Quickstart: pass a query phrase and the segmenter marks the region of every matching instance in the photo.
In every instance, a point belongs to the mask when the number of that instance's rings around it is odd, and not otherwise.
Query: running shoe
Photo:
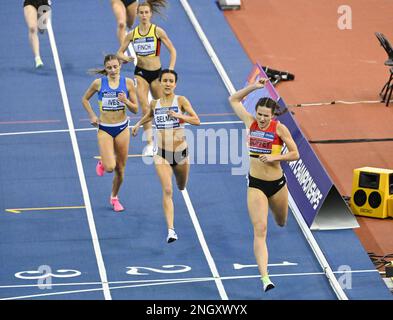
[[[168,229],[167,243],[170,243],[175,241],[179,238],[178,237],[174,229]]]
[[[143,152],[143,156],[153,157],[154,155],[154,148],[153,144],[148,144],[145,148]]]
[[[35,58],[35,66],[36,68],[40,68],[44,66],[44,65],[40,57],[38,56],[36,57]]]
[[[103,176],[105,172],[104,166],[103,165],[101,161],[98,161],[97,165],[96,166],[96,174],[99,176]]]
[[[119,201],[118,197],[112,197],[112,195],[110,199],[110,203],[112,206],[114,211],[117,212],[124,211],[124,208]]]
[[[261,280],[263,284],[263,288],[265,292],[274,288],[275,288],[275,285],[270,281],[272,280],[270,280],[268,275],[267,275],[263,277],[262,276]]]

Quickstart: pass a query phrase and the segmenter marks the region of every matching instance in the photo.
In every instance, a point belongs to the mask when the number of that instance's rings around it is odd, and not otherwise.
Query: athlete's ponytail
[[[104,66],[109,61],[114,60],[118,60],[118,61],[121,66],[122,61],[121,60],[117,55],[113,54],[109,54],[104,57]],[[96,68],[94,69],[89,69],[88,72],[89,74],[94,75],[100,74],[101,75],[107,75],[105,68],[101,69]]]
[[[280,106],[276,101],[268,97],[264,97],[259,99],[255,107],[256,112],[259,106],[260,107],[265,107],[272,110],[272,115],[275,116],[279,116],[287,112],[289,111],[287,110],[289,109],[285,108],[282,110],[279,109],[281,108]]]
[[[152,13],[155,13],[160,14],[161,12],[161,8],[166,8],[167,6],[167,0],[147,0],[138,4],[137,10],[138,9],[142,6],[147,6],[151,9]]]

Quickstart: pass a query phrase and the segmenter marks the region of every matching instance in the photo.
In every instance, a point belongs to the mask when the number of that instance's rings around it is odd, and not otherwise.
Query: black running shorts
[[[23,5],[24,7],[30,5],[34,6],[38,12],[38,9],[39,7],[44,5],[49,6],[51,6],[51,1],[49,0],[25,0]]]

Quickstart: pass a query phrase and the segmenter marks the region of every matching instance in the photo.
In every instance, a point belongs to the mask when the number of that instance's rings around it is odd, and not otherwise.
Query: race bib
[[[173,106],[171,107],[164,107],[156,108],[154,112],[154,117],[156,128],[160,130],[161,129],[171,129],[178,128],[180,127],[180,123],[179,119],[172,117],[167,114],[170,110],[172,110],[177,113],[179,112],[179,107],[177,106]]]
[[[269,132],[255,131],[251,131],[249,137],[249,148],[250,152],[260,154],[270,154],[272,153],[272,149],[274,138],[274,133]]]
[[[113,111],[124,110],[125,108],[125,104],[118,100],[117,95],[115,92],[111,92],[111,93],[104,94],[104,95],[102,98],[102,110],[107,111]]]
[[[155,54],[156,50],[155,42],[154,41],[154,37],[148,37],[144,38],[139,38],[134,40],[133,46],[135,51],[137,55],[144,56]]]

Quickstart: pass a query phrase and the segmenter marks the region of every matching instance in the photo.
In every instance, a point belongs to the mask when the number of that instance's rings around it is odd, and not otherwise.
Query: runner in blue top
[[[96,169],[97,175],[103,176],[105,172],[115,172],[114,176],[110,203],[113,207],[114,211],[123,211],[124,207],[120,203],[118,197],[118,193],[123,180],[125,167],[128,156],[128,152],[130,137],[128,126],[128,118],[126,112],[126,108],[134,113],[138,113],[138,108],[134,84],[132,79],[126,78],[120,75],[121,65],[120,60],[114,55],[111,54],[104,57],[104,69],[91,71],[96,74],[101,74],[104,76],[93,81],[85,93],[82,99],[82,103],[89,115],[90,121],[92,125],[98,128],[97,136],[101,159],[97,164]],[[99,119],[93,109],[89,101],[96,92],[98,95],[98,101],[100,114]]]

